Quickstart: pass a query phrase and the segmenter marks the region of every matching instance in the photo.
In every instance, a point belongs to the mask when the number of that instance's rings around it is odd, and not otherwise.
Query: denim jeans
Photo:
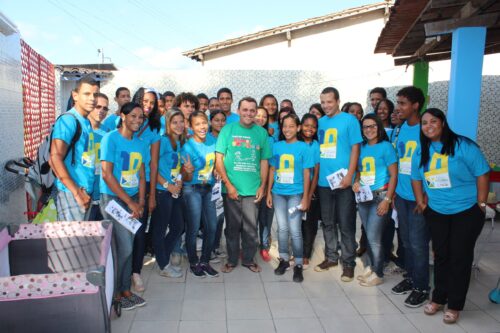
[[[134,235],[108,214],[105,210],[105,208],[110,201],[114,200],[129,212],[127,205],[116,196],[101,193],[100,202],[101,213],[105,219],[112,221],[113,225],[113,238],[116,249],[116,256],[117,268],[116,277],[117,281],[115,289],[118,292],[130,291],[131,287],[132,263],[132,255],[134,239]],[[135,201],[137,201],[137,195],[131,198]]]
[[[387,219],[387,214],[380,216],[377,213],[377,208],[380,202],[383,201],[386,191],[383,196],[374,193],[374,199],[368,202],[363,202],[358,204],[359,214],[366,233],[368,249],[367,250],[371,268],[377,275],[379,277],[383,277],[383,271],[384,255],[382,245],[382,239],[384,231],[386,227]]]
[[[225,194],[223,195],[224,205],[224,209],[226,220],[226,226],[225,231],[228,259],[227,263],[233,266],[237,265],[240,254],[240,236],[241,238],[242,264],[247,265],[254,263],[254,257],[257,250],[258,237],[257,234],[257,228],[258,204],[255,203],[255,196],[240,196],[238,200],[232,200]]]
[[[169,191],[163,190],[156,190],[156,195],[157,205],[152,215],[151,224],[154,250],[157,263],[160,269],[162,269],[169,263],[170,255],[176,243],[180,237],[184,229],[183,208],[182,199],[174,199]],[[166,234],[167,228],[168,226],[168,233]]]
[[[212,196],[212,186],[208,185],[184,185],[183,190],[183,197],[186,209],[187,220],[186,229],[186,247],[190,264],[205,263],[209,262],[213,248],[217,226],[217,220],[215,202],[211,200]],[[202,254],[199,260],[196,250],[196,238],[202,222],[203,224],[203,239]]]
[[[146,182],[146,197],[145,204],[143,212],[143,216],[139,219],[142,224],[140,228],[137,231],[134,238],[133,252],[132,267],[133,273],[140,274],[142,269],[146,247],[146,233],[147,221],[149,217],[149,207],[148,202],[150,186],[150,182]]]
[[[213,251],[220,248],[220,242],[222,235],[224,224],[224,213],[222,212],[221,214],[217,216],[217,225],[215,238],[214,243]],[[218,203],[216,200],[215,205],[216,203],[216,210],[217,208]],[[220,199],[221,201],[223,200],[221,199]]]
[[[312,257],[313,248],[315,239],[317,234],[318,227],[318,223],[321,218],[320,206],[319,199],[319,195],[316,190],[315,196],[312,198],[309,210],[306,214],[306,220],[302,222],[303,247],[304,249],[303,253],[303,257],[309,259]]]
[[[272,195],[278,227],[278,245],[280,258],[284,259],[285,261],[289,261],[288,240],[290,235],[292,247],[293,255],[295,258],[295,263],[301,265],[303,262],[303,254],[302,223],[302,216],[303,212],[299,210],[295,210],[291,215],[288,210],[291,208],[297,207],[300,203],[302,198],[302,194],[294,195],[280,195],[272,193]]]
[[[274,216],[274,209],[267,206],[266,201],[267,197],[263,197],[259,204],[259,208],[258,221],[259,231],[260,245],[261,249],[270,249],[270,243],[269,243],[272,224]]]
[[[100,206],[99,201],[95,201],[97,202],[91,204],[90,207],[89,217],[89,221],[99,221],[103,220],[103,217],[100,210]]]
[[[406,200],[396,195],[395,202],[395,206],[398,214],[399,228],[404,249],[405,267],[409,277],[413,282],[413,287],[422,290],[429,290],[429,230],[423,215],[414,213],[416,202]]]
[[[354,267],[355,263],[357,243],[355,238],[356,224],[356,205],[353,191],[351,187],[344,189],[340,189],[332,190],[328,187],[318,187],[318,191],[320,199],[321,213],[325,245],[325,259],[332,261],[338,261],[339,257],[338,250],[338,241],[334,231],[335,224],[338,224],[341,236],[341,257],[343,265],[347,267]]]

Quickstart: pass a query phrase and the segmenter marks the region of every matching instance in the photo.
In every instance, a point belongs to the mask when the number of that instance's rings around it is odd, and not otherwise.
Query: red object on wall
[[[51,126],[55,120],[55,85],[54,66],[45,58],[32,49],[27,43],[21,40],[22,83],[23,95],[24,137],[24,152],[27,157],[34,159],[39,146],[44,138],[50,133]]]

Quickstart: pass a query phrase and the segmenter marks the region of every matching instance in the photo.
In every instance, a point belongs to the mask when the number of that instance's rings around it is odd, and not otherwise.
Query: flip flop
[[[223,267],[222,265],[221,271],[224,273],[229,273],[233,271],[235,267],[235,266],[232,265],[228,263],[226,263],[226,265],[225,263]]]
[[[443,305],[435,303],[431,301],[424,306],[424,313],[427,315],[433,315],[442,310],[444,307]]]
[[[459,313],[457,310],[456,312],[454,311],[447,310],[444,312],[443,321],[444,323],[448,324],[452,324],[456,323],[459,317]]]
[[[250,270],[251,272],[258,273],[262,271],[261,267],[256,263],[252,263],[250,264],[242,264],[242,266]]]

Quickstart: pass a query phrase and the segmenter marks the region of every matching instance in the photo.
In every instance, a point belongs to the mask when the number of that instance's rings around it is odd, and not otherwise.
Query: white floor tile
[[[302,333],[306,332],[310,333],[325,332],[320,322],[317,318],[312,318],[290,319],[275,319],[274,322],[276,326],[276,331],[279,333]]]
[[[462,311],[459,318],[458,325],[462,327],[466,331],[472,333],[500,332],[500,322],[492,318],[492,317],[481,311]]]
[[[411,322],[402,314],[381,314],[377,315],[364,315],[363,317],[374,333],[399,333],[401,332],[410,333],[414,332],[417,333],[419,332]]]
[[[130,330],[130,333],[141,333],[145,332],[152,333],[157,333],[176,332],[178,328],[179,322],[177,321],[139,321],[134,321]]]
[[[370,329],[365,322],[363,318],[359,314],[354,316],[331,316],[328,318],[320,318],[320,321],[326,332],[330,333],[339,333],[343,332],[350,333],[363,333],[370,332]]]
[[[316,317],[315,313],[311,305],[307,299],[270,299],[269,304],[273,318],[275,319],[280,318],[305,318]]]
[[[208,285],[201,283],[186,283],[184,300],[224,300],[225,298],[224,285],[221,283],[216,283]]]
[[[148,320],[159,321],[157,320],[174,321],[180,319],[182,301],[151,300],[148,300],[146,305],[137,309],[137,313],[134,320],[146,321]]]
[[[181,321],[179,327],[179,333],[219,333],[227,331],[226,324],[226,320],[214,320],[210,321]]]
[[[265,293],[263,284],[259,282],[259,283],[232,282],[225,282],[225,293],[226,299],[266,299],[266,295]]]
[[[306,298],[306,295],[300,283],[290,282],[265,282],[264,285],[265,291],[268,299],[287,299]]]
[[[173,300],[182,301],[184,297],[184,291],[186,287],[185,284],[177,283],[149,283],[146,290],[143,295],[144,299],[148,301],[153,300]]]
[[[276,332],[273,320],[263,320],[259,319],[257,320],[228,320],[227,325],[228,333],[272,333]]]
[[[309,300],[312,305],[315,312],[318,317],[323,318],[328,318],[333,315],[338,316],[353,316],[359,314],[356,308],[352,304],[346,296],[342,295],[336,295],[338,296],[327,298],[319,298],[315,299],[313,298]]]
[[[397,307],[384,295],[382,296],[351,296],[350,299],[359,312],[359,313],[363,315],[370,314],[399,314],[401,313]]]
[[[184,300],[182,307],[182,313],[181,317],[182,321],[190,320],[194,321],[221,320],[226,320],[226,306],[224,300]]]
[[[271,319],[271,312],[268,303],[267,299],[261,299],[259,300],[227,300],[226,303],[227,313],[227,317],[229,320],[234,319]]]
[[[335,282],[315,282],[305,281],[302,283],[302,287],[305,292],[306,296],[310,298],[328,298],[335,297],[339,295],[344,295],[344,293],[340,286]]]
[[[460,326],[456,325],[450,325],[444,324],[442,320],[443,316],[443,312],[439,312],[432,316],[424,315],[423,310],[419,313],[409,313],[405,315],[408,319],[420,332],[425,333],[437,333],[435,332],[444,333],[461,333],[465,332]]]

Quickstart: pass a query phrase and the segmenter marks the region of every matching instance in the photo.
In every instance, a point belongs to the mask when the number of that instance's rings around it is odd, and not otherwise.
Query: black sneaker
[[[303,275],[303,266],[299,264],[294,267],[293,280],[295,282],[301,282],[304,280]]]
[[[205,274],[206,275],[209,277],[218,277],[219,275],[219,273],[214,269],[209,265],[211,264],[206,263],[202,263],[199,265]]]
[[[205,272],[202,268],[200,264],[191,264],[190,267],[191,272],[195,277],[200,278],[205,278]]]
[[[413,290],[413,285],[411,280],[407,278],[406,278],[394,287],[391,290],[392,293],[397,295],[401,295],[406,294]]]
[[[145,300],[141,297],[137,295],[132,293],[128,298],[128,300],[134,304],[136,308],[137,307],[141,307],[147,304]]]
[[[137,306],[127,297],[123,297],[119,300],[121,307],[121,309],[126,311],[135,309]]]
[[[429,298],[429,292],[427,291],[423,291],[416,289],[414,289],[404,302],[405,306],[413,308],[416,308],[421,306],[425,303],[426,303]]]
[[[275,275],[283,275],[287,269],[288,270],[290,267],[290,266],[289,262],[284,260],[285,259],[279,258],[279,263],[278,267],[274,270]]]

